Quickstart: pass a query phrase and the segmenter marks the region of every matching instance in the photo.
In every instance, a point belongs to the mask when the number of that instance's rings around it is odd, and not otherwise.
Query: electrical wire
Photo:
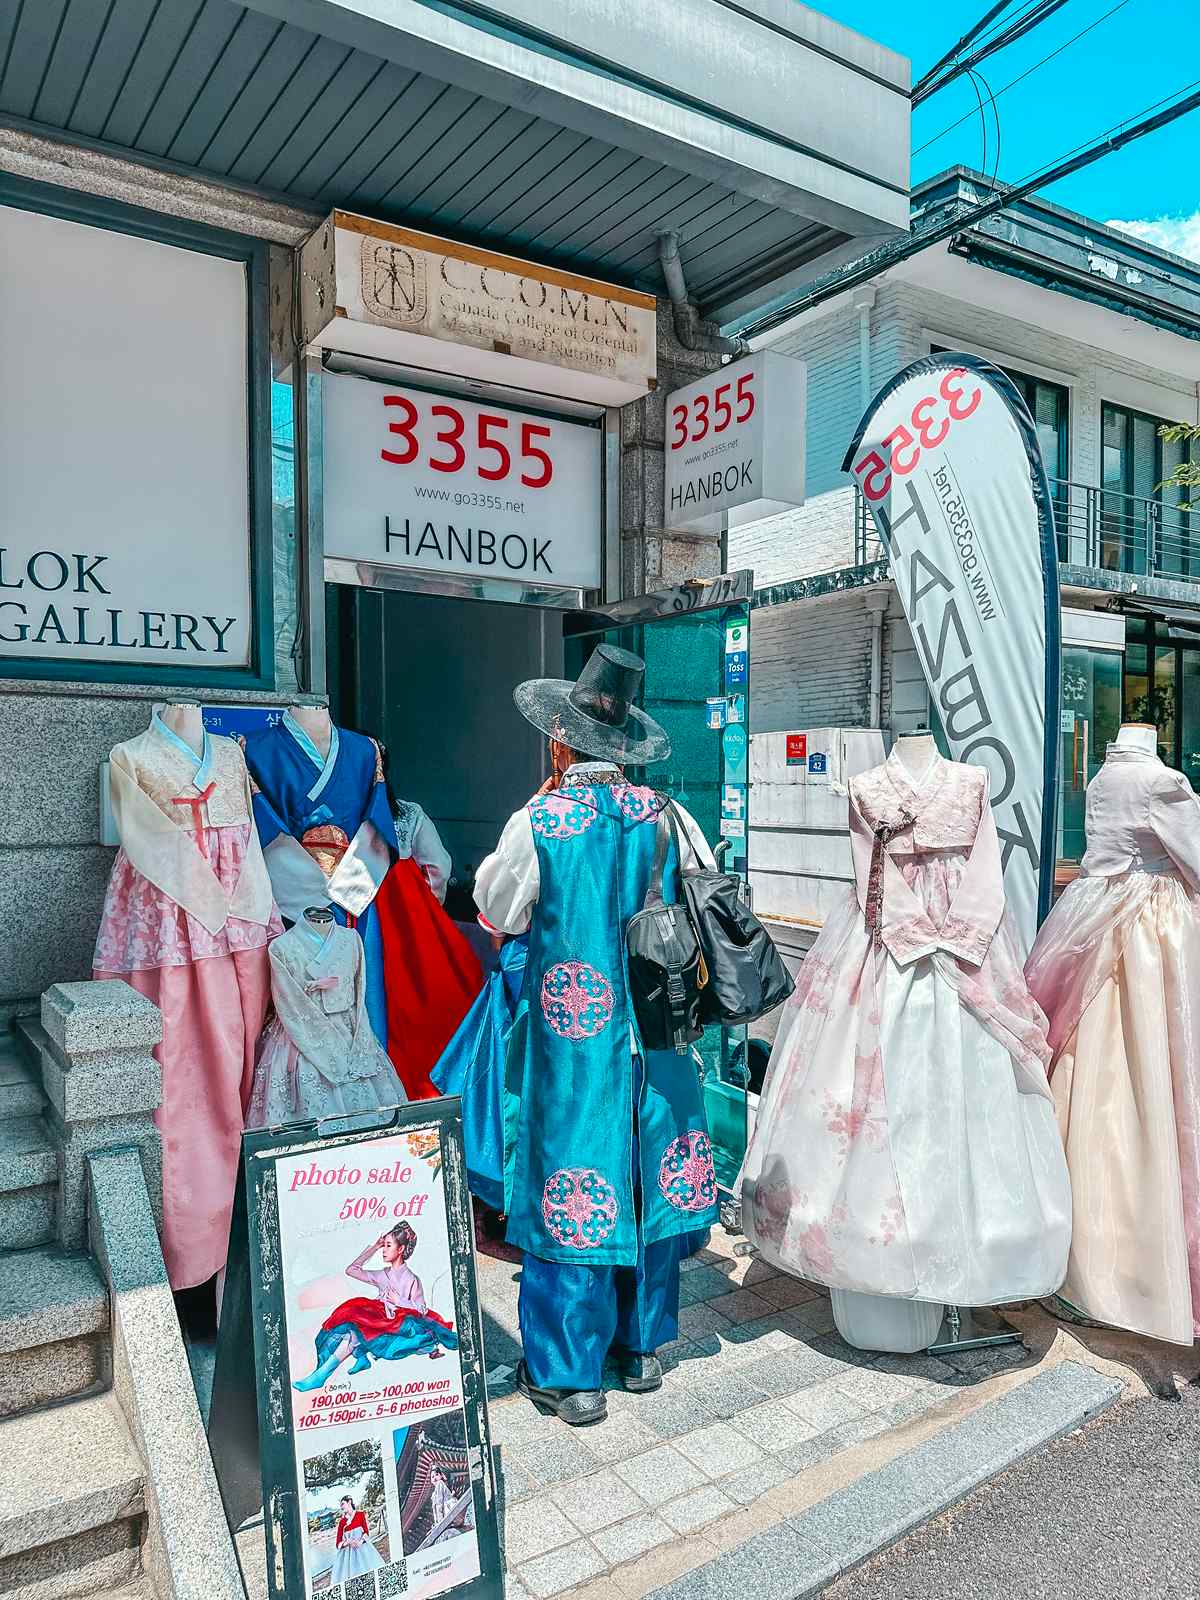
[[[852,262],[821,275],[797,295],[764,311],[756,320],[744,322],[736,329],[742,337],[750,338],[766,332],[781,323],[878,276],[881,272],[1001,211],[1040,188],[1061,180],[1106,156],[1200,108],[1200,92],[1194,92],[1200,79],[1138,113],[1136,121],[1128,117],[1088,143],[1077,147],[1013,185],[1005,185],[988,200],[964,211],[956,210],[928,228],[899,241],[890,241]],[[1184,96],[1173,104],[1167,104],[1177,95]]]
[[[955,61],[936,75],[926,73],[911,92],[910,99],[914,107],[995,53],[1020,39],[1047,20],[1066,4],[1068,0],[1033,0],[1032,4],[1009,20],[1001,31],[978,45],[972,53]]]
[[[982,145],[980,167],[980,172],[986,172],[987,168],[988,138],[987,122],[983,99],[979,84],[979,80],[976,73],[973,71],[968,74],[970,82],[976,95],[980,120]]]
[[[995,93],[997,99],[1092,31],[1102,23],[1129,4],[1131,0],[1117,0],[1117,3],[1067,40],[1005,84]],[[917,155],[952,131],[974,114],[968,111],[913,150],[912,155]]]

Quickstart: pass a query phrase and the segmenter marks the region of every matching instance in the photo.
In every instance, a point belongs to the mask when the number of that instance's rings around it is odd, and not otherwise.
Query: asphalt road
[[[1200,1390],[1193,1384],[1179,1404],[1147,1398],[1122,1403],[1080,1431],[1043,1449],[827,1590],[822,1600],[1196,1600],[1200,1595]]]

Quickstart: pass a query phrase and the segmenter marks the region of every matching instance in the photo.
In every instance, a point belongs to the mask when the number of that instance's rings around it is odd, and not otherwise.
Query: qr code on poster
[[[385,1568],[378,1573],[379,1589],[379,1600],[390,1600],[394,1597],[406,1593],[408,1588],[406,1562],[401,1560]]]
[[[336,1586],[317,1591],[314,1591],[313,1600],[343,1600],[342,1591],[341,1586]]]
[[[345,1600],[376,1600],[376,1579],[374,1571],[347,1580],[344,1585],[345,1591]]]

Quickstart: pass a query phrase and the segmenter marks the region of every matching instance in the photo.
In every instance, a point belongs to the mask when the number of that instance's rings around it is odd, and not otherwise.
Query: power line
[[[1064,6],[1068,0],[1032,0],[1031,4],[1008,21],[1000,31],[979,43],[974,51],[965,57],[957,59],[945,70],[925,74],[912,91],[910,98],[914,107],[995,53],[1022,38]]]
[[[977,23],[966,33],[927,71],[913,88],[912,93],[914,97],[925,83],[929,81],[946,66],[955,60],[966,47],[975,41],[989,22],[1009,7],[1011,0],[999,0],[999,3],[993,5]]]
[[[881,272],[1004,209],[1039,188],[1046,187],[1174,121],[1200,107],[1200,91],[1189,93],[1181,89],[1184,98],[1162,110],[1147,108],[1154,115],[1139,114],[1141,119],[1129,125],[1130,119],[1116,125],[1100,137],[1013,185],[967,211],[956,211],[936,224],[897,243],[890,242],[869,252],[856,262],[822,275],[791,300],[764,313],[756,322],[744,324],[738,332],[747,339],[877,276]]]
[[[996,99],[1031,75],[1109,18],[1129,4],[1131,0],[1117,0],[1116,4],[1067,40],[1005,84],[995,94]],[[973,113],[968,111],[912,151],[913,157],[931,146],[971,117]]]

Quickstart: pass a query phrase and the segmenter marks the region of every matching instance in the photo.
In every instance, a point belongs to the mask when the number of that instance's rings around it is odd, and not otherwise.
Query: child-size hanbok
[[[369,1536],[369,1526],[365,1513],[359,1508],[349,1517],[340,1517],[336,1532],[336,1551],[329,1583],[336,1585],[380,1568],[384,1565]]]
[[[266,1017],[270,990],[268,942],[282,931],[251,811],[250,785],[241,750],[233,740],[207,733],[199,755],[155,714],[149,729],[111,751],[110,792],[121,843],[110,876],[93,964],[96,979],[120,978],[159,1006],[164,1036],[155,1053],[162,1067],[162,1101],[154,1117],[162,1138],[164,1202],[163,1253],[173,1289],[203,1284],[225,1265],[245,1101],[252,1078],[255,1048]]]
[[[322,932],[303,919],[269,945],[273,1015],[260,1041],[246,1117],[246,1127],[259,1128],[300,1120],[354,1115],[404,1103],[407,1097],[391,1063],[377,1041],[366,1015],[363,944],[354,932],[333,922]]]
[[[473,952],[441,907],[451,862],[431,821],[414,801],[401,803],[399,825],[389,802],[380,746],[366,735],[333,726],[328,752],[323,755],[296,721],[286,712],[281,721],[247,738],[244,750],[253,782],[255,814],[276,899],[286,919],[297,923],[309,907],[329,907],[339,922],[357,930],[365,949],[366,1005],[372,1027],[413,1099],[433,1096],[428,1074],[481,987],[482,975]]]
[[[1061,1284],[1070,1239],[1070,1188],[1045,1070],[1049,1055],[1043,1016],[1028,992],[1005,912],[999,848],[985,771],[935,756],[923,777],[915,781],[896,752],[885,763],[850,780],[850,815],[855,887],[829,918],[803,965],[778,1033],[743,1178],[743,1214],[748,1234],[767,1258],[787,1270],[836,1288],[966,1306],[995,1304],[1046,1294]]]
[[[1068,887],[1040,931],[1026,966],[1027,980],[1050,1021],[1051,1081],[1074,1191],[1074,1232],[1063,1298],[1095,1320],[1189,1346],[1200,1333],[1200,802],[1183,775],[1168,768],[1151,752],[1110,744],[1104,765],[1086,791],[1087,848],[1080,877]]]

